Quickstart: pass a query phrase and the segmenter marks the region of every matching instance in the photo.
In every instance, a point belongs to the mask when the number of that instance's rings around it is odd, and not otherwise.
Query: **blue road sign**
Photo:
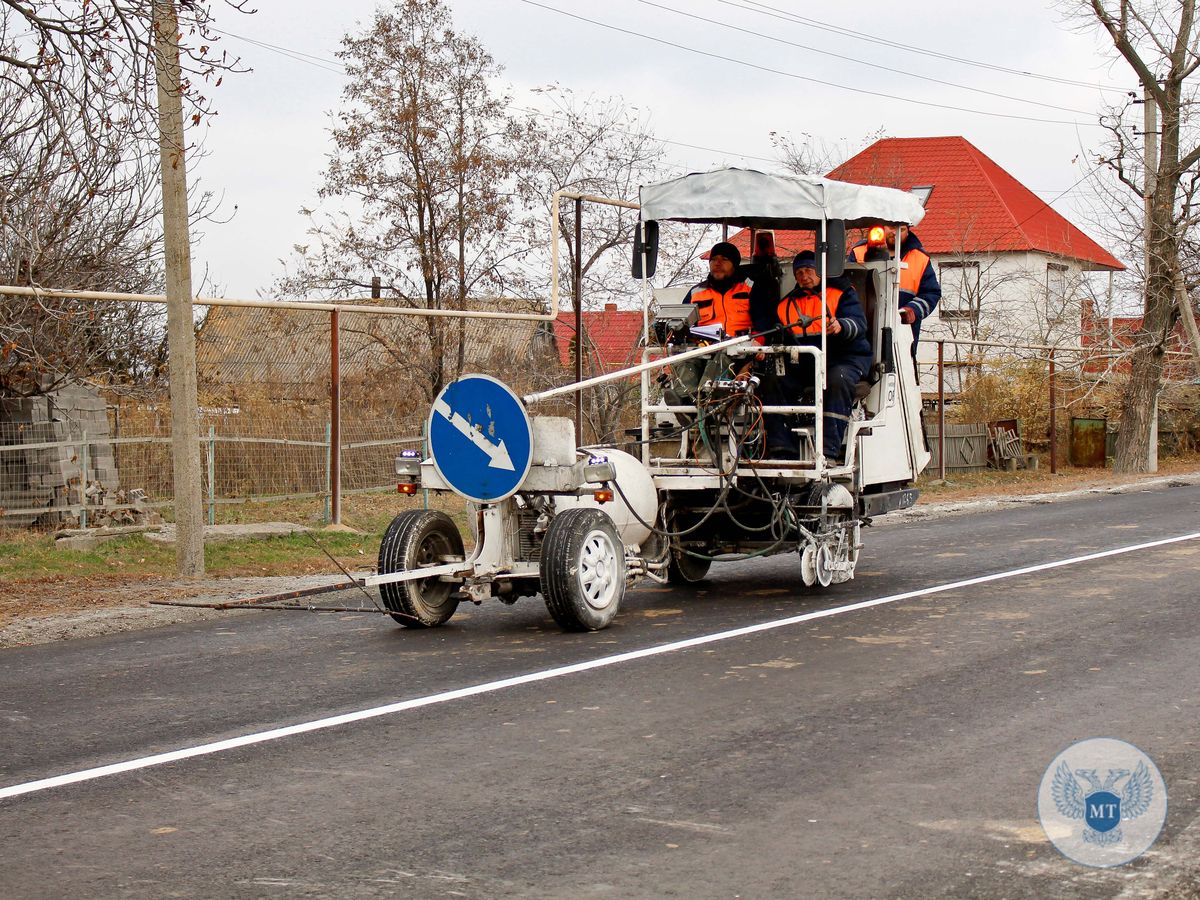
[[[434,465],[445,481],[460,495],[477,502],[495,502],[511,496],[524,480],[532,461],[532,428],[527,414],[518,397],[504,383],[485,375],[466,375],[446,386],[437,397],[430,414],[427,431]]]

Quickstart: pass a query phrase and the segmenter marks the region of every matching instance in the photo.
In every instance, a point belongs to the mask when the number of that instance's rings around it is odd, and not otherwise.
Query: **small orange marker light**
[[[397,489],[398,493],[405,494],[415,494],[417,490],[417,485],[414,483],[408,482],[410,483],[397,483]]]
[[[601,489],[594,491],[593,496],[598,503],[604,503],[611,502],[614,497],[613,491],[608,489]]]
[[[880,246],[886,244],[886,233],[884,229],[878,225],[869,229],[868,236],[868,244],[876,246]]]

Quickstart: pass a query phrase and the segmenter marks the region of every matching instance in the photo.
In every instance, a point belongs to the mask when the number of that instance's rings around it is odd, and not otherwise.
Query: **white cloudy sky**
[[[652,126],[682,173],[731,164],[771,169],[770,131],[815,135],[857,149],[864,136],[881,128],[892,136],[963,135],[1077,224],[1087,224],[1088,181],[1055,200],[1087,174],[1087,150],[1097,148],[1104,132],[1094,126],[1105,97],[1099,86],[1132,90],[1137,83],[1095,30],[1081,31],[1063,20],[1069,1],[1017,0],[988,4],[943,0],[822,4],[779,0],[589,0],[449,0],[459,29],[473,33],[503,66],[517,106],[534,104],[530,89],[556,81],[580,94],[620,95],[649,114]],[[337,107],[343,80],[333,55],[344,32],[364,29],[376,6],[375,0],[262,0],[252,17],[219,11],[218,26],[232,34],[317,58],[307,63],[230,35],[223,39],[254,71],[227,78],[215,97],[220,114],[203,128],[208,155],[192,174],[223,197],[225,212],[237,212],[227,224],[209,224],[195,251],[196,273],[228,296],[251,296],[269,289],[292,245],[305,239],[300,206],[313,205],[329,146],[329,113]],[[839,28],[966,60],[1084,83],[1076,86],[1002,72],[845,36]],[[772,8],[814,20],[807,25],[766,14]],[[858,93],[847,88],[903,96],[932,106]],[[644,35],[714,54],[705,57],[640,36]],[[682,15],[679,11],[736,26],[750,35]],[[545,8],[554,7],[631,33],[568,17]],[[854,59],[911,74],[857,66]],[[840,59],[792,46],[798,44],[840,55]],[[1012,96],[1002,100],[966,87]],[[1058,121],[1039,122],[993,114]]]

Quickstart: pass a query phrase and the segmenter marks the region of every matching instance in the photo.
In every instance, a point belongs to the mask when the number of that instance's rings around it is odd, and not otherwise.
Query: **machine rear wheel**
[[[445,556],[463,558],[464,550],[461,536],[453,521],[443,512],[435,510],[411,510],[400,514],[390,523],[381,542],[378,560],[378,573],[383,574],[406,571],[442,564]],[[384,604],[398,623],[411,628],[434,627],[445,623],[457,608],[458,600],[451,597],[455,585],[434,578],[379,585]]]
[[[703,580],[708,573],[711,566],[711,560],[702,559],[680,550],[671,549],[667,572],[668,582],[673,585],[684,586],[693,585]]]
[[[540,574],[541,593],[553,618],[565,631],[595,631],[605,628],[617,614],[625,589],[625,560],[623,543],[610,517],[601,510],[579,507],[565,510],[553,518],[546,532],[541,553]]]

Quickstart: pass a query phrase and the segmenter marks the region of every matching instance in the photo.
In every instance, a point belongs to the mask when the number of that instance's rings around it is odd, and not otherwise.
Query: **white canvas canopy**
[[[640,193],[641,216],[644,221],[670,221],[716,223],[745,227],[792,229],[816,229],[823,219],[844,220],[849,228],[888,223],[918,224],[924,216],[924,207],[913,194],[889,188],[860,185],[817,177],[793,175],[772,175],[752,170],[727,168],[704,173],[694,173],[666,182],[642,187]]]

